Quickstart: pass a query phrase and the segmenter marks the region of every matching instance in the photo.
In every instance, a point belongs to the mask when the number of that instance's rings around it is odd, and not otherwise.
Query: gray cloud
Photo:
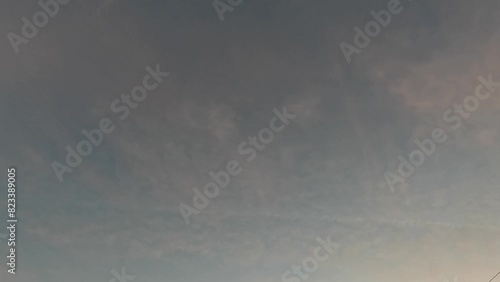
[[[245,1],[221,23],[210,1],[71,1],[17,56],[6,38],[0,46],[1,74],[0,116],[3,121],[0,162],[4,168],[15,164],[19,171],[20,259],[19,274],[4,281],[110,281],[110,270],[125,267],[140,282],[177,281],[279,281],[281,273],[310,254],[316,237],[331,234],[342,246],[342,251],[313,274],[312,281],[392,281],[398,280],[439,282],[456,274],[460,280],[488,281],[497,271],[499,239],[495,231],[471,228],[466,231],[427,226],[420,229],[379,223],[351,224],[321,219],[325,216],[403,219],[500,225],[496,216],[499,210],[498,175],[500,150],[497,116],[500,106],[499,97],[491,97],[407,182],[407,186],[393,195],[384,184],[383,171],[395,168],[398,155],[411,152],[413,139],[425,136],[442,123],[442,112],[474,91],[478,75],[500,76],[498,3],[494,1],[404,1],[405,10],[349,66],[337,45],[355,36],[352,27],[364,25],[370,18],[369,11],[385,8],[388,1]],[[244,171],[187,227],[178,211],[178,203],[191,201],[193,188],[209,182],[208,172],[220,169],[231,159],[241,160]],[[113,117],[118,128],[60,184],[51,168],[51,161],[64,159],[66,145],[74,146],[82,138],[81,129],[97,128],[100,118]],[[108,109],[111,102],[143,79],[144,66],[158,64],[173,74],[122,122]],[[298,118],[249,164],[237,151],[238,144],[267,124],[274,108],[286,105]],[[31,16],[39,6],[34,2],[12,3],[4,4],[1,33],[20,32],[22,16]],[[6,202],[0,202],[0,209],[6,211]]]

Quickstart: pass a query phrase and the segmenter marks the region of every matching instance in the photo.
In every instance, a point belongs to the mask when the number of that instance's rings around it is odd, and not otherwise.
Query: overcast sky
[[[10,31],[22,36],[22,16],[31,20],[40,7],[35,0],[2,2],[0,54],[1,182],[6,183],[7,167],[17,168],[17,275],[8,274],[5,262],[0,267],[0,282],[110,282],[114,270],[135,276],[134,282],[281,282],[283,273],[314,254],[318,237],[335,241],[339,249],[311,273],[308,282],[441,282],[457,278],[461,282],[486,282],[500,270],[500,122],[500,87],[455,129],[442,118],[446,111],[476,92],[480,76],[500,82],[500,2],[493,0],[401,1],[402,12],[392,15],[390,23],[348,62],[340,47],[341,42],[354,45],[355,27],[363,28],[373,18],[369,11],[387,9],[389,0],[281,1],[246,0],[219,16],[211,0],[69,1],[28,42],[20,44],[16,53],[7,35]],[[193,188],[202,189],[211,179],[208,172],[224,170],[230,160],[237,160],[242,171],[198,214],[190,216],[188,225],[179,209],[180,203],[193,207]],[[55,161],[65,165],[66,145],[75,148],[85,137],[80,131],[98,128],[103,118],[109,118],[115,127],[72,172],[65,172],[60,182],[52,166]],[[448,138],[392,191],[386,180],[387,171],[397,175],[400,154],[406,159],[417,147],[413,141],[430,138],[435,128],[442,128]],[[147,65],[169,73],[123,120],[111,108],[112,102],[143,83]],[[284,106],[295,117],[250,162],[237,147],[264,128]],[[0,220],[5,228],[7,216],[7,188],[0,190]],[[0,244],[2,261],[7,261],[8,247],[4,238]]]

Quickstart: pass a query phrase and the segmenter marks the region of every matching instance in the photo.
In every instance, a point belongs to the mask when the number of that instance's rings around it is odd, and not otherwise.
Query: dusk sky
[[[3,1],[1,5],[0,82],[1,154],[0,229],[0,282],[447,282],[488,282],[500,269],[500,2],[496,0],[371,0],[194,0],[92,1],[77,0]],[[16,249],[15,274],[9,273],[8,184],[8,168],[16,169]]]

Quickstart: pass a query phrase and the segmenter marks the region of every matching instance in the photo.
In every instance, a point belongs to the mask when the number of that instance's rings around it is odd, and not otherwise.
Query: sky
[[[4,262],[0,267],[0,282],[301,282],[459,282],[488,282],[500,269],[500,125],[498,121],[500,110],[500,79],[500,2],[492,0],[471,1],[389,0],[287,0],[184,0],[104,1],[61,0],[34,34],[24,27],[23,16],[32,23],[34,15],[42,9],[38,1],[3,1],[0,31],[0,113],[2,132],[0,158],[2,188],[0,192],[0,252]],[[16,274],[9,273],[8,258],[8,168],[16,169]],[[395,9],[383,26],[375,23],[371,13]],[[68,150],[77,150],[78,144],[89,155],[70,159],[78,164],[71,167],[67,159]],[[229,177],[226,187],[219,187],[209,174],[221,172]],[[120,99],[147,87],[141,101],[129,102]],[[315,255],[321,240],[335,246],[331,253],[321,248],[322,262]],[[102,133],[102,140],[92,145],[82,130]],[[366,36],[365,26],[371,23],[379,31]],[[302,276],[292,270],[302,267]]]

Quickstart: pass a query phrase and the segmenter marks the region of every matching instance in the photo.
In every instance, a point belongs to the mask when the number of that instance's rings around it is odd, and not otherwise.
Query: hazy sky
[[[16,275],[8,274],[5,262],[0,267],[0,282],[110,282],[113,270],[135,276],[134,282],[281,282],[283,273],[313,254],[318,238],[330,238],[340,247],[309,276],[309,282],[442,282],[457,277],[460,282],[486,282],[500,270],[500,122],[500,88],[455,129],[441,115],[476,91],[479,75],[500,82],[500,2],[493,0],[401,1],[402,11],[348,63],[339,46],[343,42],[354,45],[355,27],[363,28],[372,18],[369,11],[387,9],[388,0],[280,1],[244,0],[220,19],[211,0],[71,1],[60,9],[16,55],[7,35],[10,31],[22,35],[22,16],[30,20],[40,8],[36,1],[2,1],[0,57],[1,181],[6,184],[7,167],[17,167],[18,257]],[[193,207],[193,190],[211,182],[209,172],[224,170],[231,159],[239,162],[242,173],[231,177],[230,184],[187,224],[178,208],[181,203]],[[406,158],[417,147],[413,140],[429,138],[439,126],[449,137],[392,193],[383,173],[397,173],[400,155]],[[96,129],[103,118],[110,118],[116,128],[60,182],[51,166],[54,161],[64,164],[67,146],[74,148],[86,137],[80,131]],[[111,108],[113,101],[143,82],[147,66],[171,73],[123,120]],[[237,147],[269,125],[274,109],[284,110],[296,116],[250,163]],[[5,228],[7,216],[7,188],[0,190],[0,220]],[[0,253],[6,262],[9,248],[2,239]]]

